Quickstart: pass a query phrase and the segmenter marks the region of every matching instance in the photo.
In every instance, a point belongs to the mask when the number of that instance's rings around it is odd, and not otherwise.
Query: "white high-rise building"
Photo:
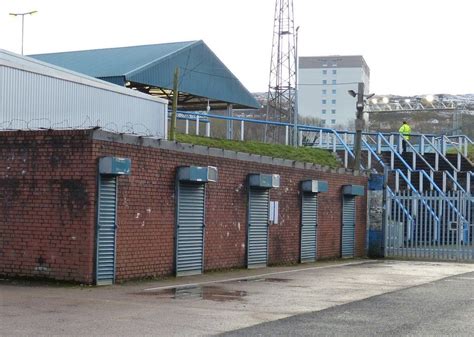
[[[307,117],[320,120],[320,125],[331,128],[345,128],[353,126],[356,113],[356,99],[348,94],[348,90],[353,90],[357,92],[359,81],[365,84],[365,94],[369,93],[369,88],[370,70],[362,56],[331,56],[299,57],[298,85],[298,113],[301,121],[304,122]]]

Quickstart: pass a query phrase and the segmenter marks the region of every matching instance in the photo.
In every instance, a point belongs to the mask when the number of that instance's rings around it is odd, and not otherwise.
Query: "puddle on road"
[[[152,291],[146,291],[135,294],[140,295],[144,295],[167,299],[197,299],[215,301],[219,302],[236,301],[241,301],[248,293],[244,291],[227,290],[223,288],[215,286],[193,286],[191,287],[180,287],[160,290]]]

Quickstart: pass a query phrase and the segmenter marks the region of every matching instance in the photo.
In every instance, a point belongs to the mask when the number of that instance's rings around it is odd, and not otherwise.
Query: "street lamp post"
[[[33,11],[32,11],[21,13],[9,13],[9,15],[14,16],[21,16],[22,20],[22,26],[21,49],[21,55],[25,54],[24,53],[23,47],[24,41],[24,19],[25,15],[32,15],[38,12],[35,10]]]
[[[358,86],[358,93],[353,90],[349,90],[348,92],[352,97],[357,97],[356,106],[356,112],[355,127],[356,131],[354,143],[354,161],[353,170],[360,170],[361,155],[362,141],[362,131],[364,127],[363,113],[364,109],[365,99],[371,99],[375,94],[365,95],[364,94],[365,83],[359,81]]]

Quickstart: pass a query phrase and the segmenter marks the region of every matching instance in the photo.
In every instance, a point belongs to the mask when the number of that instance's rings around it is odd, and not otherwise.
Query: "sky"
[[[0,0],[0,49],[21,53],[21,18],[10,16],[9,12],[39,11],[34,15],[25,17],[24,54],[30,54],[163,43],[180,41],[203,40],[251,92],[265,92],[268,86],[275,0],[93,0],[68,1],[64,0]],[[371,70],[370,91],[379,94],[416,95],[445,93],[454,94],[474,93],[474,62],[473,25],[474,1],[466,0],[294,0],[295,25],[300,26],[298,51],[300,56],[349,55],[363,55]]]

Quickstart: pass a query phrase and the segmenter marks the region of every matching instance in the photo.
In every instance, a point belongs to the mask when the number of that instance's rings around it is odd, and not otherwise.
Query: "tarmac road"
[[[0,280],[0,336],[205,336],[228,333],[240,336],[262,335],[266,336],[331,335],[417,335],[468,334],[473,331],[473,282],[474,264],[440,263],[405,261],[340,260],[298,266],[266,268],[257,270],[240,270],[156,281],[129,282],[125,284],[106,287],[83,287],[19,282],[11,280]]]
[[[422,285],[409,288],[334,307],[321,311],[298,315],[275,321],[265,323],[221,335],[226,337],[241,336],[474,336],[474,273],[467,273]]]

